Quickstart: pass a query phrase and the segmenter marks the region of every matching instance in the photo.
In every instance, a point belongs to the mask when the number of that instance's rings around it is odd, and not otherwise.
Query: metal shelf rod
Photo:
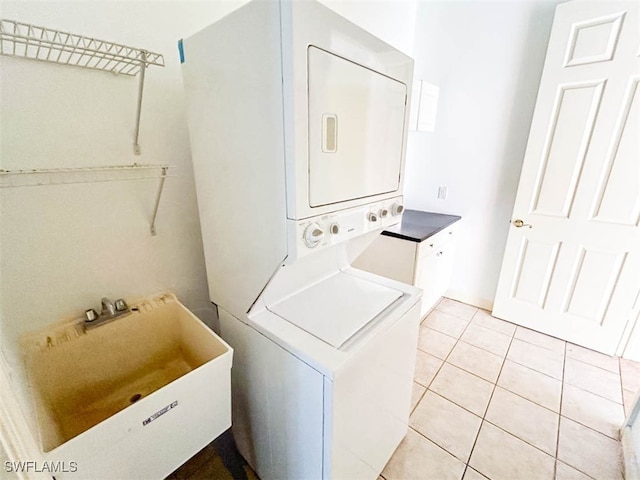
[[[167,174],[170,165],[134,165],[119,165],[95,167],[62,168],[48,169],[4,170],[0,170],[0,189],[54,185],[60,185],[81,184],[146,180],[158,179],[158,175],[152,176],[147,175],[129,178],[101,178],[89,179],[85,178],[79,179],[52,179],[52,177],[77,174],[102,174],[152,170],[160,169],[160,181],[155,200],[150,226],[150,232],[153,237],[157,234],[155,225],[166,178],[170,178]],[[11,183],[5,184],[3,178],[7,180],[13,176],[19,178],[34,176],[34,181],[30,183],[24,183],[16,185]]]
[[[129,181],[150,180],[154,180],[160,178],[157,176],[146,176],[142,177],[129,178],[115,179],[107,179],[85,180],[58,181],[54,182],[48,182],[14,185],[0,185],[0,189],[5,188],[39,187],[57,185],[91,184],[92,183],[105,183]],[[183,177],[176,175],[167,175],[163,178],[183,178]]]
[[[162,193],[166,177],[167,168],[163,168],[159,186],[156,198],[155,205],[150,226],[150,231],[152,236],[156,235],[155,223]]]
[[[172,166],[161,164],[156,165],[148,164],[134,164],[128,165],[113,165],[89,167],[70,167],[47,169],[32,169],[8,170],[0,169],[0,176],[13,175],[38,174],[74,173],[81,172],[113,171],[120,170],[132,170],[155,169],[163,169],[172,167]]]
[[[144,85],[146,66],[146,52],[142,50],[142,62],[140,68],[138,91],[138,96],[136,114],[136,123],[134,137],[134,152],[136,155],[140,155],[141,151],[139,143],[138,144],[140,129],[140,125],[142,106],[142,102]]]
[[[133,147],[135,155],[140,155],[139,138],[143,88],[146,68],[150,65],[165,67],[164,58],[162,54],[70,33],[7,19],[0,19],[0,55],[92,69],[133,76],[140,74],[136,110],[136,120]]]

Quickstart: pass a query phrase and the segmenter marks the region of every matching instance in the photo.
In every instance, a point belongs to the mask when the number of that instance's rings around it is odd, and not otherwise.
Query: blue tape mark
[[[180,60],[181,65],[185,60],[184,53],[183,41],[181,38],[178,42],[178,48]]]

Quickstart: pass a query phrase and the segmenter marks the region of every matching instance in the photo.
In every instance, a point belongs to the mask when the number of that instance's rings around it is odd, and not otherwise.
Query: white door
[[[610,354],[619,352],[632,326],[640,284],[640,25],[638,2],[607,2],[573,1],[557,7],[522,171],[493,311],[495,316]]]
[[[404,124],[407,90],[403,83],[315,47],[308,47],[309,103],[309,201],[311,207],[315,207],[395,191],[399,188],[404,132]]]

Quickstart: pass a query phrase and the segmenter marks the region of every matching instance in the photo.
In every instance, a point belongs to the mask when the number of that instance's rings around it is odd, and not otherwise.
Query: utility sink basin
[[[232,349],[178,301],[173,294],[162,294],[133,304],[130,314],[86,331],[81,321],[65,321],[22,337],[22,345],[37,421],[42,451],[52,460],[77,461],[77,471],[66,473],[77,478],[118,478],[117,473],[126,478],[134,478],[140,470],[150,477],[166,476],[231,425],[230,394],[230,376]],[[131,457],[128,467],[126,456]]]

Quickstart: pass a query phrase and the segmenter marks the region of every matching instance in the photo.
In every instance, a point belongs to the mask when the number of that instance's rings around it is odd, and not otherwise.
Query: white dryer
[[[413,60],[314,1],[253,1],[179,44],[187,103],[194,169],[211,300],[219,306],[221,334],[235,348],[232,381],[234,434],[240,451],[262,479],[376,478],[407,431],[418,328],[421,290],[350,267],[351,261],[386,227],[399,222],[402,214],[402,183]]]

